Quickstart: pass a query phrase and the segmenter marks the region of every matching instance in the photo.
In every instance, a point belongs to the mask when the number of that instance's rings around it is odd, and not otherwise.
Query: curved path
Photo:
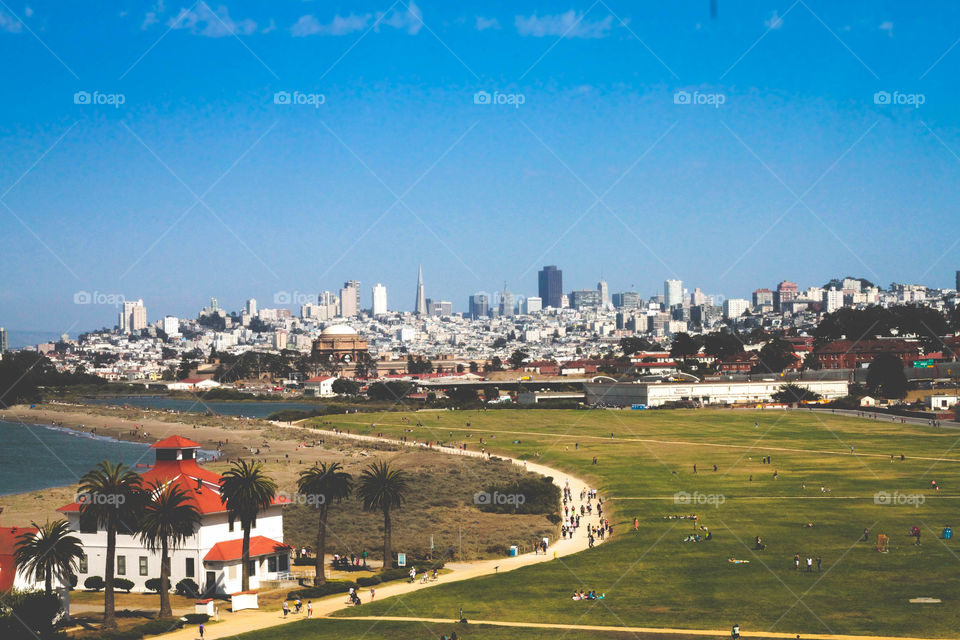
[[[439,581],[425,584],[400,581],[375,587],[377,600],[443,584],[511,570],[572,554],[588,548],[585,520],[582,529],[574,538],[551,542],[546,554],[526,553],[518,556],[471,562],[449,563],[444,566],[452,572],[442,575]],[[306,614],[291,615],[285,620],[279,610],[249,610],[225,614],[226,606],[222,606],[220,615],[221,621],[206,626],[205,640],[227,638],[246,632],[304,619]],[[528,471],[552,478],[554,484],[562,490],[569,484],[577,508],[580,489],[590,486],[586,482],[569,474],[541,465],[501,456],[495,456],[523,467]],[[421,444],[371,436],[344,433],[328,430],[313,429],[316,433],[339,438],[431,449],[449,454],[482,458],[487,456],[479,452],[441,446],[427,447]],[[345,593],[313,600],[314,617],[322,617],[348,606]],[[156,637],[172,640],[193,640],[199,637],[196,625]],[[273,426],[301,429],[296,424],[272,422]],[[361,590],[360,597],[365,603],[369,597],[369,590]],[[604,540],[597,539],[595,544],[601,544]]]

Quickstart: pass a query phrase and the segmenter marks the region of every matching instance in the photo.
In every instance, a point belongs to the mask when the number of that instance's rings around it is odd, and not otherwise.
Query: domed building
[[[333,325],[324,329],[312,345],[312,358],[318,362],[334,364],[345,367],[369,360],[367,341],[358,334],[356,330],[346,325]]]

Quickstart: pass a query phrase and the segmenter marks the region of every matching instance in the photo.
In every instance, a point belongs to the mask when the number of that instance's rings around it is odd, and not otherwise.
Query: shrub
[[[314,566],[316,561],[315,558],[303,557],[296,557],[293,561],[294,566]]]
[[[348,592],[350,588],[358,589],[359,585],[353,581],[328,581],[323,585],[294,590],[287,594],[287,599],[294,599],[299,596],[301,599],[312,598],[316,598],[332,594]]]
[[[42,591],[23,591],[16,590],[4,595],[4,611],[0,616],[0,637],[7,638],[23,638],[50,637],[53,632],[53,622],[61,610],[59,598],[54,594],[48,596]]]
[[[128,594],[134,586],[134,582],[128,579],[122,578],[115,578],[114,583],[115,589],[119,589],[127,592]]]
[[[188,624],[199,624],[206,623],[210,618],[209,614],[195,613],[190,613],[183,616]]]
[[[76,588],[78,583],[78,577],[76,574],[70,573],[68,577],[70,588],[72,590]]]
[[[161,578],[152,578],[145,581],[145,585],[146,589],[155,593],[159,594],[161,590]]]
[[[488,486],[485,491],[488,496],[523,496],[523,500],[510,500],[503,502],[492,500],[477,506],[481,511],[495,513],[540,514],[547,515],[556,513],[560,502],[560,488],[553,484],[551,478],[531,477],[524,477],[519,480],[510,484]]]
[[[198,597],[200,593],[199,588],[196,582],[189,578],[184,578],[176,584],[176,594],[187,597]]]
[[[95,591],[99,591],[104,588],[104,582],[102,577],[96,576],[89,576],[84,582],[84,587]]]

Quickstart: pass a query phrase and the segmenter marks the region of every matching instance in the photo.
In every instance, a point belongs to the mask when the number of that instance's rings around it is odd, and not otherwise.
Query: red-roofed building
[[[905,367],[910,366],[911,362],[919,358],[919,344],[897,339],[887,340],[863,340],[855,342],[848,340],[839,340],[825,344],[816,349],[814,353],[822,369],[849,369],[858,368],[869,364],[878,354],[891,354],[902,360]]]
[[[334,376],[315,376],[308,379],[304,382],[304,394],[313,396],[328,397],[336,395],[332,388],[334,383],[338,378]]]
[[[15,562],[15,552],[18,540],[23,534],[36,534],[38,529],[31,527],[0,527],[0,593],[9,592],[12,588],[23,589],[42,588],[44,584],[34,582],[31,578],[23,574],[18,574]]]
[[[216,549],[231,549],[242,544],[242,530],[239,523],[231,523],[220,495],[220,475],[201,467],[196,460],[201,444],[175,434],[154,444],[155,462],[141,477],[143,485],[175,483],[188,492],[201,517],[200,526],[181,548],[171,551],[171,585],[190,577],[204,593],[233,593],[241,590],[240,554],[231,559],[219,551],[210,555]],[[250,588],[257,589],[261,580],[273,580],[289,572],[289,547],[283,544],[282,506],[291,500],[277,496],[270,507],[261,513],[251,531],[251,539],[258,539],[257,554],[251,553]],[[73,502],[58,509],[67,519],[84,546],[86,557],[80,564],[79,583],[91,576],[103,576],[107,533],[81,512],[82,496],[79,502]],[[137,537],[118,531],[115,574],[133,581],[137,591],[146,591],[145,581],[159,576],[160,556],[147,550]]]

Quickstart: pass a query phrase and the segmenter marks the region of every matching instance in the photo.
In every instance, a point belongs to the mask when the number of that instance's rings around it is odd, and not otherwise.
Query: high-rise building
[[[9,343],[8,332],[2,327],[0,327],[0,354],[9,350]]]
[[[141,298],[135,302],[124,301],[122,310],[119,315],[119,328],[121,333],[129,333],[139,331],[146,328],[146,311]],[[214,298],[211,302],[215,302]]]
[[[499,316],[511,316],[515,315],[514,304],[514,296],[508,289],[505,282],[503,291],[500,296],[499,307]]]
[[[843,307],[844,299],[844,295],[843,290],[838,290],[832,286],[829,290],[824,290],[822,293],[822,299],[824,311],[828,313],[831,313]]]
[[[545,266],[538,273],[538,290],[539,296],[542,300],[545,307],[562,308],[562,271],[555,266]]]
[[[798,284],[788,281],[783,281],[778,284],[776,292],[774,294],[774,309],[779,312],[785,309],[786,304],[796,299],[798,292]]]
[[[415,313],[418,315],[426,315],[428,311],[426,303],[422,271],[422,264],[418,269],[418,276],[415,306]]]
[[[597,285],[597,290],[599,291],[601,300],[601,306],[604,308],[609,308],[611,305],[608,283],[604,280],[600,280]]]
[[[448,316],[452,315],[452,303],[448,301],[431,301],[429,305],[429,314],[432,316]]]
[[[639,294],[635,292],[622,292],[613,294],[612,299],[613,305],[617,308],[624,308],[629,309],[641,307],[642,300]]]
[[[681,280],[671,279],[667,279],[664,283],[664,302],[667,309],[683,303],[683,289]]]
[[[179,320],[176,316],[166,315],[162,321],[162,329],[168,337],[180,336],[180,327]]]
[[[540,297],[532,296],[526,298],[523,305],[523,312],[528,315],[542,311],[542,300]]]
[[[723,303],[723,311],[724,317],[728,319],[735,318],[739,318],[750,306],[750,302],[745,299],[726,299]]]
[[[690,296],[690,304],[693,306],[701,306],[703,305],[712,304],[712,299],[701,291],[701,290],[698,286]]]
[[[378,282],[372,289],[372,300],[371,313],[375,316],[384,314],[388,312],[387,299],[387,288]]]
[[[219,309],[218,302],[217,298],[213,297],[210,300],[210,307],[211,311],[215,312]]]
[[[960,270],[957,270],[955,274],[955,287],[957,291],[960,291]]]
[[[574,309],[596,308],[600,306],[601,302],[600,291],[596,290],[576,290],[571,293],[570,301],[571,305]]]
[[[245,306],[245,310],[250,317],[257,317],[257,303],[256,299],[252,298],[247,300]]]
[[[341,312],[341,316],[347,318],[356,316],[359,310],[360,284],[358,281],[352,280],[344,283],[344,287],[340,290]]]
[[[753,307],[759,307],[768,305],[773,306],[774,294],[770,289],[764,288],[754,290],[752,297]]]
[[[488,294],[479,293],[469,296],[469,313],[472,319],[476,320],[478,319],[487,317],[489,310],[489,298]]]

